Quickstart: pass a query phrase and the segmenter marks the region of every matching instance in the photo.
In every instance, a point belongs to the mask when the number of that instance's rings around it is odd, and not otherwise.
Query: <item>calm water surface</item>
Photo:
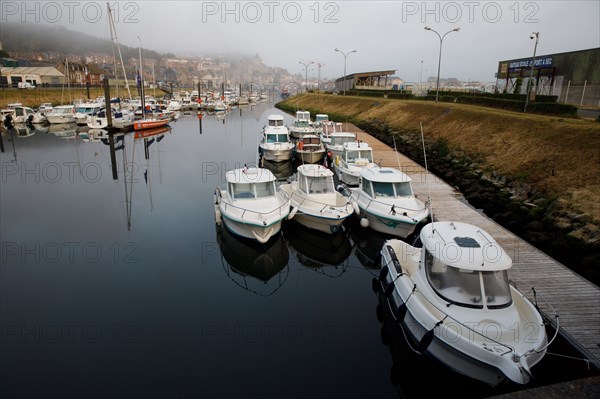
[[[5,152],[1,154],[0,227],[2,247],[0,275],[0,392],[2,397],[125,398],[210,397],[414,397],[452,391],[477,398],[516,389],[508,385],[491,389],[406,353],[378,308],[379,299],[371,290],[371,280],[377,273],[376,257],[384,238],[351,222],[344,232],[331,236],[318,234],[289,221],[280,236],[261,247],[237,238],[214,224],[213,195],[216,185],[223,185],[226,170],[256,163],[259,133],[269,114],[279,112],[266,103],[219,117],[207,114],[201,122],[193,115],[182,116],[169,131],[146,139],[134,139],[133,132],[116,139],[118,178],[113,180],[109,147],[104,141],[85,141],[69,127],[52,127],[51,131],[21,132],[22,137],[4,136]],[[549,358],[540,365],[538,385],[571,377],[550,371],[556,367],[572,367]],[[267,165],[283,178],[292,171],[292,165]],[[440,384],[419,385],[423,373],[440,380]]]

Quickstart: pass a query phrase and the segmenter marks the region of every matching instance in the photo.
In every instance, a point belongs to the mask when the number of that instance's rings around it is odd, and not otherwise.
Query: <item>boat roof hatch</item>
[[[369,181],[380,182],[396,183],[409,182],[412,180],[409,176],[397,169],[388,167],[375,167],[371,168],[363,168],[361,171],[361,176]]]
[[[277,179],[270,170],[263,168],[259,168],[253,167],[251,168],[242,168],[229,171],[226,174],[226,181],[229,183],[251,183],[249,184],[274,181]]]
[[[284,120],[284,117],[282,115],[278,114],[272,114],[268,116],[268,120]]]
[[[509,269],[512,265],[512,260],[499,244],[484,230],[468,223],[443,221],[430,223],[423,227],[420,236],[424,247],[436,258],[448,266],[469,270],[486,271],[496,271]]]
[[[315,164],[308,164],[306,165],[302,165],[298,167],[297,171],[304,176],[311,177],[326,177],[333,176],[333,172],[321,165]]]

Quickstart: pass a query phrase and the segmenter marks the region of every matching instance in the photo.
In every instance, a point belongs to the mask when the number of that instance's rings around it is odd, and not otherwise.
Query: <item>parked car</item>
[[[36,87],[36,86],[28,82],[19,82],[18,84],[18,88],[25,89],[35,89]]]

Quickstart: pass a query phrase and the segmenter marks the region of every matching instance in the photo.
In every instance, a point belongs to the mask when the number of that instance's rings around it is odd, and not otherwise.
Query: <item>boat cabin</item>
[[[309,122],[311,121],[310,116],[310,112],[308,111],[297,111],[296,114],[296,119],[300,121],[304,121]]]
[[[268,120],[268,126],[271,127],[283,127],[284,125],[284,120],[283,116],[279,115],[269,115]]]
[[[275,197],[276,189],[275,184],[276,178],[268,169],[256,168],[244,168],[226,172],[227,190],[228,194],[233,201],[251,199],[262,199],[271,197]]]
[[[13,116],[15,119],[19,117],[25,118],[26,119],[29,115],[33,115],[34,113],[33,109],[32,109],[28,107],[17,106],[13,108],[14,112]]]
[[[338,133],[333,133],[329,136],[330,140],[330,145],[333,146],[338,146],[342,147],[345,143],[350,143],[355,141],[356,139],[356,135],[352,133],[346,133],[340,132]]]
[[[423,246],[421,258],[421,263],[425,268],[427,279],[437,295],[449,303],[461,307],[480,309],[499,309],[508,307],[512,304],[512,300],[507,271],[512,265],[512,260],[495,240],[481,228],[469,224],[457,222],[436,222],[426,225],[422,230],[420,236]]]
[[[329,119],[327,114],[316,114],[315,118],[315,122],[318,123],[320,123],[328,121]]]
[[[391,168],[382,168],[377,167],[373,168],[366,168],[361,171],[361,188],[367,195],[373,198],[388,198],[411,197],[413,194],[411,183],[411,178],[399,170]]]
[[[335,190],[332,171],[319,165],[312,164],[310,165],[303,165],[298,167],[297,180],[299,189],[307,194],[318,194],[316,195],[330,194],[335,195]]]
[[[372,148],[366,143],[356,142],[349,142],[344,144],[344,160],[348,163],[362,164],[373,163]]]

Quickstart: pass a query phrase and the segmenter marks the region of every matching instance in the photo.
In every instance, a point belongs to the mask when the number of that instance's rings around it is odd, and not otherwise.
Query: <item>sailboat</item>
[[[139,56],[140,68],[138,78],[138,83],[140,86],[141,95],[142,115],[142,119],[138,120],[134,122],[134,130],[138,131],[141,130],[159,128],[165,126],[169,123],[170,119],[166,118],[162,118],[156,117],[152,112],[152,116],[147,116],[146,113],[151,110],[146,109],[145,100],[144,90],[143,69],[141,53],[141,41],[140,39]]]

